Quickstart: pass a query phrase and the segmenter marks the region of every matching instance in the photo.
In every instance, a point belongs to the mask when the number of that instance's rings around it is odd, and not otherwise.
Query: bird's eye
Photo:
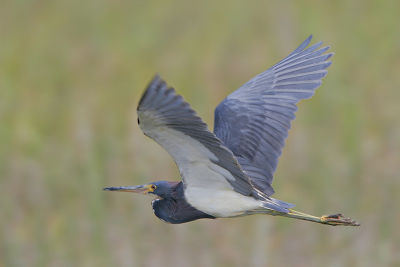
[[[140,123],[139,117],[138,116],[137,121],[139,125]]]
[[[155,185],[151,185],[151,189],[154,191],[156,188],[156,186]]]

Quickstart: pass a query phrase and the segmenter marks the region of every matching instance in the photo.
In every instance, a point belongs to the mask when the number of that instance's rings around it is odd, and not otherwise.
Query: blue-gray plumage
[[[240,164],[257,188],[268,196],[272,195],[274,191],[271,185],[275,169],[290,127],[290,122],[295,118],[296,104],[301,99],[310,98],[321,84],[321,79],[326,76],[327,72],[326,68],[330,66],[331,62],[327,61],[334,53],[323,54],[329,47],[318,49],[322,43],[318,43],[305,50],[311,39],[311,35],[291,54],[268,70],[256,76],[226,98],[215,110],[215,123],[214,132],[234,154],[237,158]]]
[[[320,48],[321,42],[306,48],[311,40],[311,35],[295,50],[284,59],[266,71],[256,76],[231,94],[219,104],[215,111],[215,122],[214,133],[210,132],[206,125],[183,99],[158,76],[154,77],[145,91],[137,108],[139,124],[144,133],[162,146],[174,159],[182,177],[182,182],[171,182],[161,181],[139,186],[117,187],[109,187],[105,190],[151,193],[159,197],[152,202],[155,215],[166,222],[173,223],[182,223],[202,218],[234,217],[260,213],[283,216],[332,225],[359,225],[354,221],[339,214],[317,217],[293,210],[294,205],[271,197],[274,192],[271,183],[291,122],[295,118],[296,105],[299,100],[311,97],[321,84],[321,80],[327,73],[326,69],[331,63],[328,59],[334,54],[326,52],[328,47]]]

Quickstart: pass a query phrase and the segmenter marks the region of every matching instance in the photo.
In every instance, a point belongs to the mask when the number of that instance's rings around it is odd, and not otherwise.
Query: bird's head
[[[171,195],[172,192],[174,187],[176,186],[177,182],[161,181],[156,181],[158,182],[154,182],[142,185],[132,186],[112,187],[108,187],[104,188],[104,190],[111,191],[126,192],[130,192],[146,194],[153,194],[158,196],[162,198],[165,198]]]

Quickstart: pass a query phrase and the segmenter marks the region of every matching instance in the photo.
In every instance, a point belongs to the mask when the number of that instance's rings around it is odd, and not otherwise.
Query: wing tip
[[[166,86],[166,82],[163,80],[159,74],[160,73],[155,73],[155,74],[146,87],[145,91],[144,92],[141,97],[137,107],[137,110],[139,110],[140,106],[145,103],[144,102],[147,96],[155,90],[157,90],[157,88],[161,88],[162,86]]]
[[[162,82],[164,82],[159,74],[160,73],[155,73],[153,77],[148,84],[146,88],[154,88],[154,87]]]
[[[307,37],[306,41],[308,41],[308,43],[312,40],[313,36],[313,34],[311,34]]]
[[[313,37],[313,35],[311,34],[296,48],[290,55],[299,53],[300,52],[304,50],[310,43]]]

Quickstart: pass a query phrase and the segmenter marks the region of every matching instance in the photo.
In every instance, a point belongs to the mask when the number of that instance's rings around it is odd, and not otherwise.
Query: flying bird
[[[215,121],[214,132],[209,131],[207,126],[185,100],[172,89],[157,74],[152,80],[141,97],[137,110],[139,125],[145,135],[151,138],[164,148],[173,158],[180,172],[183,181],[159,181],[137,186],[107,187],[103,190],[143,193],[157,196],[151,203],[156,216],[165,222],[177,224],[204,218],[214,219],[259,214],[282,216],[330,225],[359,226],[357,222],[340,214],[328,215],[318,217],[293,210],[294,205],[271,197],[274,192],[271,183],[291,122],[295,118],[296,104],[302,99],[310,98],[321,84],[321,79],[327,75],[327,68],[332,64],[329,60],[334,53],[326,53],[329,47],[320,48],[322,42],[308,46],[313,36],[309,36],[304,42],[285,58],[264,72],[260,73],[224,99],[215,110]]]

